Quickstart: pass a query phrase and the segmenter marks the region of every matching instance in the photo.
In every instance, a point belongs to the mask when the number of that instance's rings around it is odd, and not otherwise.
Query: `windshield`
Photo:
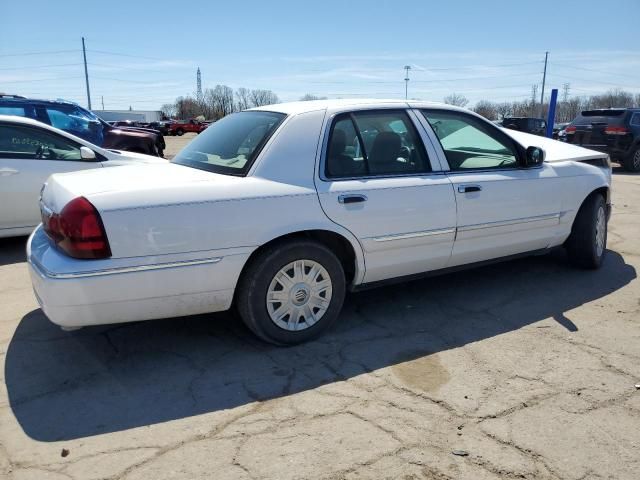
[[[174,158],[172,162],[217,173],[236,175],[245,175],[262,147],[286,115],[281,113],[261,111],[247,111],[230,115],[212,124],[190,143]]]

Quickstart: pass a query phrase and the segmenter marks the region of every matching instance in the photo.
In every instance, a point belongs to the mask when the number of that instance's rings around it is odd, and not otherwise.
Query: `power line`
[[[564,64],[560,64],[549,62],[552,65],[560,67],[564,67],[574,69],[593,72],[619,77],[619,76],[636,79],[639,77],[630,75],[595,69]]]
[[[614,86],[621,88],[639,89],[638,85],[635,86],[625,85],[617,83],[602,81],[600,80],[596,81],[588,80],[582,80],[585,82],[597,84],[609,85]],[[552,76],[563,78],[571,80],[575,80],[575,77],[572,77],[564,75],[558,74],[549,74]]]
[[[6,71],[9,70],[28,70],[35,69],[50,68],[57,67],[78,66],[83,64],[81,63],[68,63],[66,64],[58,64],[40,65],[34,66],[12,67],[6,67],[0,68],[0,70]]]
[[[0,57],[20,57],[24,56],[43,55],[49,55],[65,53],[72,53],[70,52],[78,53],[77,49],[72,50],[66,50],[44,51],[28,52],[8,54],[0,54]]]
[[[164,59],[156,57],[150,57],[131,54],[120,53],[116,52],[112,52],[101,50],[88,50],[92,53],[102,54],[105,55],[120,56],[134,58],[138,58],[150,60],[164,61],[167,59]]]

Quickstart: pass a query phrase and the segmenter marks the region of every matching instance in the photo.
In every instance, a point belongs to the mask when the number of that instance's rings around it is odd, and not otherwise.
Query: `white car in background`
[[[312,339],[337,319],[346,291],[470,265],[548,251],[554,246],[565,245],[572,263],[585,268],[599,268],[605,253],[610,202],[611,168],[606,154],[519,132],[502,129],[472,112],[448,105],[414,102],[332,100],[272,105],[230,115],[217,122],[188,144],[170,164],[125,167],[103,171],[52,175],[42,193],[43,225],[33,232],[26,248],[34,290],[44,312],[53,322],[66,328],[222,311],[235,305],[245,323],[262,339],[277,344],[292,344]]]
[[[41,218],[38,200],[40,191],[45,180],[52,174],[112,166],[127,165],[134,163],[167,163],[165,159],[129,152],[106,150],[63,131],[34,120],[21,117],[0,115],[0,237],[27,235],[40,223]]]

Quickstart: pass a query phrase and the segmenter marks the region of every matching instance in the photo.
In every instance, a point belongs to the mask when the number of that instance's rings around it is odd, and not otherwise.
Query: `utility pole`
[[[538,84],[533,84],[531,90],[531,105],[529,110],[532,117],[535,115],[535,105],[537,101],[537,98]]]
[[[82,37],[82,44],[84,63],[85,78],[86,84],[87,99],[88,109],[91,110],[91,100],[89,82],[87,64],[86,56],[85,39],[86,38]]]
[[[546,78],[547,64],[549,52],[547,52],[549,51],[545,52],[545,60],[543,76],[541,97],[540,104],[540,117],[544,116],[543,115],[544,97]]]
[[[101,96],[102,109],[104,112],[104,96]]]
[[[411,70],[411,66],[409,65],[405,65],[404,67],[405,73],[406,71],[404,80],[405,82],[405,100],[409,99],[408,98],[408,84],[410,79],[409,78],[409,71]]]

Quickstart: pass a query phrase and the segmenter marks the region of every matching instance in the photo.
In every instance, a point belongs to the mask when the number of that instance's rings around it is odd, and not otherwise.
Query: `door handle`
[[[12,175],[20,173],[19,172],[19,171],[15,169],[4,167],[6,168],[0,168],[0,176],[8,176]]]
[[[475,184],[469,184],[465,185],[459,185],[458,188],[458,192],[461,193],[465,193],[478,192],[482,190],[482,186]]]
[[[340,204],[348,204],[364,202],[368,199],[367,198],[366,196],[362,194],[342,194],[337,197]]]

